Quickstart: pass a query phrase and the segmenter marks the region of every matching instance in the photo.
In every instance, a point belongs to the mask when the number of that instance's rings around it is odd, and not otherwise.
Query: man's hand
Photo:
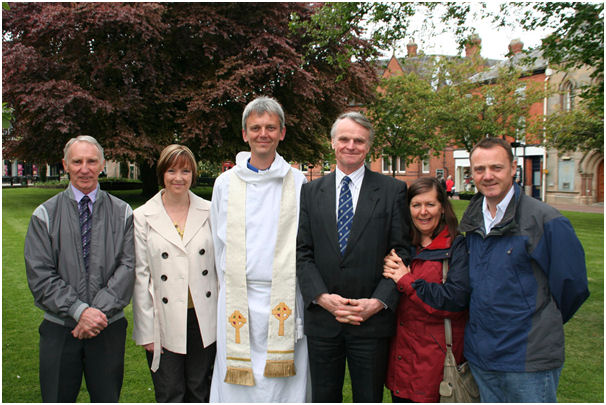
[[[360,325],[359,324],[367,320],[374,315],[380,311],[385,308],[384,304],[376,298],[365,298],[361,299],[349,299],[351,311],[356,314],[358,319],[356,324]]]
[[[352,305],[351,302],[355,300],[348,299],[348,305],[343,306],[338,309],[335,313],[336,320],[342,323],[346,323],[354,325],[360,325],[364,320],[360,314],[363,308],[358,305]]]
[[[345,306],[348,305],[349,299],[344,298],[337,294],[333,294],[323,293],[316,298],[316,303],[325,309],[332,314],[336,316],[336,311]]]
[[[350,305],[350,300],[337,294],[333,294],[323,293],[316,299],[316,303],[321,306],[332,314],[338,322],[359,325],[360,319],[357,314],[359,309]]]
[[[80,339],[92,338],[98,335],[101,331],[107,327],[108,323],[107,318],[103,312],[95,308],[87,307],[82,313],[76,327],[71,332],[74,337]]]
[[[344,298],[336,294],[325,294],[320,295],[316,300],[317,303],[332,314],[338,322],[355,325],[359,325],[384,308],[383,304],[378,300],[373,298],[369,299],[350,299]]]

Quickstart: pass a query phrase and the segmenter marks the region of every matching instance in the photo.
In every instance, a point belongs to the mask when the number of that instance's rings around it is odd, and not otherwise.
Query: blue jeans
[[[557,402],[556,394],[562,367],[545,371],[531,372],[509,372],[487,371],[470,364],[472,372],[479,389],[482,402],[487,402],[491,403],[500,402],[513,402],[520,403],[522,402],[549,403]]]

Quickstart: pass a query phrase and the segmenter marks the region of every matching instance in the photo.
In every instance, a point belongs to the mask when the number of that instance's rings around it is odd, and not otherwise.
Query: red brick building
[[[536,198],[550,203],[589,204],[604,202],[604,181],[603,156],[596,152],[582,153],[560,153],[555,150],[546,150],[541,141],[542,134],[533,135],[520,134],[519,139],[507,138],[510,143],[516,142],[518,146],[513,149],[518,168],[517,182],[524,185],[525,193]],[[530,55],[535,60],[530,64],[524,62],[523,43],[518,39],[511,41],[509,48],[510,55],[505,61],[484,60],[484,68],[473,77],[479,86],[489,86],[497,76],[499,67],[509,63],[523,69],[522,81],[530,81],[549,86],[558,86],[559,92],[532,105],[529,112],[530,117],[540,116],[561,110],[574,108],[574,95],[582,85],[589,84],[591,68],[585,67],[563,72],[552,66],[543,58],[540,50],[532,51]],[[370,169],[386,175],[392,175],[392,170],[395,165],[397,178],[409,183],[423,176],[454,176],[456,191],[474,190],[470,182],[470,165],[468,151],[459,148],[447,147],[436,156],[430,155],[428,159],[421,161],[415,160],[404,168],[399,160],[393,163],[389,157],[381,158],[368,162]],[[412,65],[417,70],[431,57],[418,53],[416,44],[410,42],[407,46],[407,56],[400,59],[393,56],[387,61],[383,61],[377,69],[377,75],[384,78],[410,71]],[[304,165],[298,165],[307,175],[309,181],[330,172],[335,166],[327,162],[317,164],[311,169]],[[465,57],[472,57],[481,51],[481,41],[479,37],[474,37],[466,48]],[[351,109],[364,110],[363,104],[357,104]]]
[[[423,160],[417,159],[405,166],[399,158],[393,163],[391,157],[384,157],[372,160],[368,163],[371,170],[388,175],[393,175],[395,165],[395,177],[408,183],[412,182],[420,177],[431,176],[447,178],[451,174],[455,180],[455,188],[457,183],[455,170],[454,147],[450,146],[439,152],[438,157],[431,153],[428,158]],[[418,53],[418,46],[412,42],[407,45],[407,56],[400,61],[394,54],[388,61],[383,61],[377,69],[377,73],[382,79],[403,74],[407,72],[423,70],[435,57]],[[315,164],[312,170],[306,165],[298,165],[306,174],[309,181],[330,172],[335,167],[326,162],[322,165]],[[475,36],[466,48],[466,57],[471,57],[480,52],[481,40]],[[497,63],[497,60],[486,60],[484,66],[489,67]],[[364,105],[356,105],[356,110],[364,110]]]

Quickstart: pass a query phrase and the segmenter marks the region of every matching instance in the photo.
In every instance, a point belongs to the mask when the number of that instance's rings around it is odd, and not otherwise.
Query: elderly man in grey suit
[[[93,137],[83,135],[69,140],[65,146],[63,164],[70,177],[70,183],[67,189],[38,206],[32,215],[25,241],[25,260],[28,283],[34,297],[35,304],[44,311],[44,319],[39,328],[40,338],[39,352],[41,393],[43,402],[76,402],[84,373],[91,402],[118,402],[123,379],[125,341],[127,324],[123,310],[131,299],[134,282],[134,243],[132,211],[128,204],[99,189],[98,177],[104,166],[103,149]]]
[[[331,130],[332,146],[335,151],[337,166],[335,172],[302,186],[297,252],[297,273],[305,303],[304,320],[309,352],[313,402],[341,402],[346,359],[351,377],[354,402],[381,402],[387,362],[389,339],[395,332],[395,311],[399,297],[394,283],[382,277],[383,258],[393,248],[404,261],[409,263],[409,218],[405,183],[367,169],[364,164],[372,142],[373,132],[371,123],[362,115],[356,112],[349,112],[338,117]]]

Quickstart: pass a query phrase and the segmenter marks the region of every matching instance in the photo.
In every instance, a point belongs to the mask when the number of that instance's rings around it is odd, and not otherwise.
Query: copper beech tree
[[[320,43],[291,23],[310,20],[316,9],[308,3],[9,3],[11,9],[3,11],[3,99],[13,110],[12,130],[3,139],[3,154],[39,162],[58,162],[66,139],[79,134],[94,135],[106,149],[108,157],[138,162],[141,168],[145,195],[157,191],[153,165],[160,150],[169,143],[178,142],[191,146],[199,159],[217,161],[234,158],[236,152],[245,148],[241,136],[241,116],[244,105],[259,95],[273,96],[281,102],[286,113],[287,137],[278,151],[288,159],[311,161],[320,160],[327,150],[329,128],[333,120],[353,100],[368,100],[377,82],[369,60],[375,51],[368,51],[368,58],[343,59],[348,49],[370,47],[369,43],[356,36]]]

